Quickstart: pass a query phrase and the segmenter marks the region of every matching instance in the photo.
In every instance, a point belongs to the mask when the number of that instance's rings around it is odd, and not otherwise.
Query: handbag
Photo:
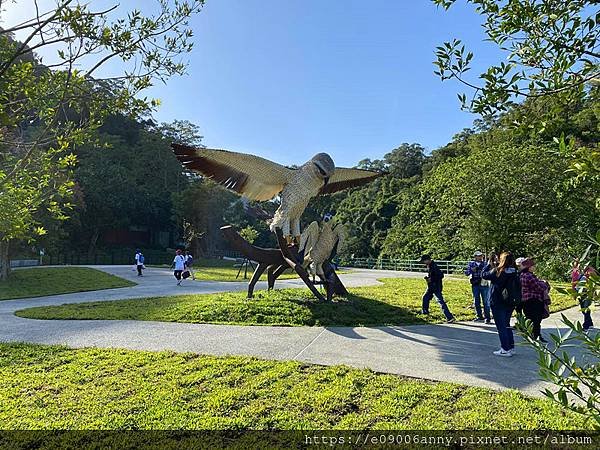
[[[547,290],[546,289],[544,296],[543,302],[543,306],[542,319],[547,319],[550,315],[550,311],[549,306],[551,303],[551,299],[549,295],[549,291]]]

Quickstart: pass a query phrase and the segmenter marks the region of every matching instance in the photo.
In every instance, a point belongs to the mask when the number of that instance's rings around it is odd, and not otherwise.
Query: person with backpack
[[[522,311],[526,318],[532,322],[533,326],[533,338],[538,340],[543,343],[547,342],[541,335],[541,323],[545,314],[545,303],[551,286],[545,281],[538,279],[534,273],[535,265],[535,261],[530,258],[525,258],[521,263],[521,269],[520,278],[522,297]]]
[[[145,259],[142,253],[139,249],[136,249],[135,260],[136,267],[138,276],[140,277],[144,275],[143,274],[142,272],[145,267],[144,265],[144,261]]]
[[[510,320],[515,307],[521,302],[521,289],[514,256],[509,252],[503,252],[500,256],[498,265],[488,264],[484,270],[482,278],[491,281],[490,294],[490,305],[498,333],[501,346],[499,350],[493,352],[494,355],[504,357],[511,357],[515,354],[513,330],[510,327]]]
[[[177,285],[180,286],[182,281],[182,275],[185,269],[185,257],[180,249],[177,249],[175,257],[171,266],[171,268],[174,268],[174,276],[177,280]]]
[[[424,255],[420,258],[420,262],[426,264],[429,273],[424,277],[427,283],[427,288],[422,298],[422,314],[429,314],[429,306],[431,299],[435,296],[446,318],[447,323],[451,323],[455,322],[455,318],[450,311],[443,297],[442,291],[443,287],[442,278],[443,280],[444,275],[437,265],[429,255]]]
[[[193,255],[188,251],[186,249],[185,254],[185,265],[186,269],[188,269],[192,278],[192,280],[195,280],[195,274],[192,268],[194,261]]]
[[[474,259],[468,263],[467,267],[464,273],[468,276],[472,288],[473,302],[477,316],[474,320],[476,322],[483,322],[490,323],[491,321],[489,302],[487,301],[488,291],[487,282],[482,279],[481,275],[485,266],[483,259],[483,253],[480,251],[476,251],[473,255]],[[483,304],[483,312],[482,309],[482,302]]]

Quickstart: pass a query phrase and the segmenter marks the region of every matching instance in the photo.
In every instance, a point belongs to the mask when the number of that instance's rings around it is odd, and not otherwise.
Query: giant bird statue
[[[300,218],[311,198],[321,194],[327,194],[368,183],[385,173],[359,169],[335,167],[333,160],[325,153],[319,153],[298,168],[289,168],[257,156],[223,150],[192,147],[180,144],[171,144],[177,159],[187,168],[198,172],[224,186],[252,200],[263,201],[269,200],[279,194],[281,202],[270,225],[272,232],[278,227],[289,242],[292,237],[297,239],[301,236]]]

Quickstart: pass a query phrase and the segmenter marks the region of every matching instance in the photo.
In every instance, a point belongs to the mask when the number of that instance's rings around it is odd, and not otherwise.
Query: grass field
[[[332,303],[317,303],[307,289],[294,289],[257,292],[254,299],[246,299],[246,292],[193,295],[73,304],[59,306],[39,307],[18,311],[17,316],[39,319],[127,319],[177,322],[255,325],[312,326],[364,326],[439,323],[445,320],[437,303],[433,300],[428,317],[419,315],[424,281],[419,279],[398,278],[383,280],[383,285],[351,289],[351,296]],[[472,320],[475,312],[470,308],[472,301],[469,283],[465,280],[446,280],[444,290],[445,296],[451,310],[458,320]],[[553,294],[552,312],[574,306],[570,298],[565,295]]]
[[[201,258],[195,260],[193,268],[196,277],[196,281],[244,281],[244,268],[242,268],[239,278],[235,278],[241,268],[234,266],[236,261],[221,259],[207,259]],[[291,269],[280,276],[278,279],[288,279],[297,278],[297,274],[292,273]],[[252,266],[248,266],[247,277],[251,278],[253,271]],[[262,281],[267,279],[266,273],[261,278]],[[150,266],[164,268],[170,266],[166,265],[160,266]]]
[[[216,357],[187,354],[106,349],[69,349],[64,347],[23,344],[0,344],[0,429],[333,429],[493,429],[576,429],[589,427],[578,415],[563,412],[548,400],[529,398],[515,391],[495,392],[487,389],[404,378],[340,366],[324,367],[291,362],[276,362],[244,357]]]
[[[113,288],[134,286],[134,283],[98,270],[82,267],[49,267],[45,268],[37,268],[14,270],[8,281],[0,283],[0,300],[42,296]]]

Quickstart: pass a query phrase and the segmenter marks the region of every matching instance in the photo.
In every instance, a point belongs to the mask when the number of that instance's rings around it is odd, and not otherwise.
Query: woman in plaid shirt
[[[538,279],[534,274],[535,260],[528,258],[521,263],[523,269],[520,275],[522,298],[523,312],[526,318],[530,320],[533,324],[533,338],[538,339],[542,342],[546,342],[541,335],[541,322],[543,318],[544,310],[544,300],[547,292],[550,288],[549,284],[545,281]]]

